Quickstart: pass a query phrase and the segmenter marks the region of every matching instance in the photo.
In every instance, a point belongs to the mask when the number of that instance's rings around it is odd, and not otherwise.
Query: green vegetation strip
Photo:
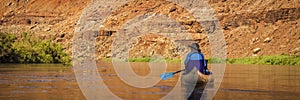
[[[147,57],[143,58],[130,58],[126,60],[115,59],[115,61],[119,61],[132,62],[168,62],[179,63],[182,61],[179,59],[167,59],[169,58],[165,59],[151,59],[150,57]],[[113,60],[110,58],[102,58],[101,61],[107,62],[111,62]]]
[[[253,64],[270,65],[289,65],[300,66],[300,57],[298,56],[281,55],[277,55],[279,56],[261,56],[257,57],[241,58],[229,59],[228,58],[227,63],[234,64]]]
[[[280,55],[276,55],[278,56],[260,56],[256,57],[242,58],[235,58],[229,59],[223,60],[225,59],[211,58],[207,59],[208,61],[208,63],[224,63],[226,60],[226,63],[231,64],[251,64],[268,65],[285,65],[300,66],[300,57],[298,56]],[[154,59],[154,60],[149,57],[144,57],[146,58],[130,58],[127,60],[124,61],[131,62],[166,62],[170,62],[179,63],[182,61],[179,59]],[[102,61],[109,62],[113,61],[112,60],[111,58],[103,58]]]
[[[0,63],[62,63],[68,65],[70,65],[70,57],[64,52],[62,47],[60,44],[54,43],[49,40],[43,40],[34,36],[32,34],[24,32],[20,37],[16,37],[15,35],[7,33],[4,33],[0,32]]]

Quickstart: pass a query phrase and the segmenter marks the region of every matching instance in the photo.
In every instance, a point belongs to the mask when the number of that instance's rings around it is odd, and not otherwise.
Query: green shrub
[[[1,34],[1,38],[6,37],[4,38],[9,38],[10,40],[1,39],[1,51],[4,51],[3,55],[0,56],[1,61],[0,62],[9,63],[59,63],[70,64],[70,60],[68,56],[63,50],[62,46],[56,43],[54,43],[49,40],[43,40],[36,37],[29,33],[23,32],[25,33],[22,33],[21,37],[17,39],[16,37],[11,35],[12,34],[4,33],[0,33]],[[10,47],[9,52],[8,51],[7,47]],[[6,45],[2,45],[3,43],[7,43]],[[6,42],[6,41],[10,41],[11,42]]]
[[[14,43],[16,39],[16,36],[12,34],[2,33],[0,31],[0,62],[10,62],[13,57],[9,55],[14,55],[14,51],[12,47],[12,43]]]

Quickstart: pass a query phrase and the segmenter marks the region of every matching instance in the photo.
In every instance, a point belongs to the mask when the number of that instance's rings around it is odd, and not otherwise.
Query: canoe
[[[207,75],[200,73],[195,67],[193,70],[188,73],[183,73],[181,76],[181,83],[182,87],[185,92],[185,99],[189,99],[194,100],[196,97],[196,99],[200,99],[201,96],[204,89],[206,85],[209,80],[210,77],[211,79],[211,75]]]
[[[195,68],[193,70],[188,73],[186,73],[184,72],[181,77],[181,82],[182,80],[183,84],[189,84],[194,83],[199,84],[203,84],[207,83],[210,77],[210,75],[206,75],[201,73]]]

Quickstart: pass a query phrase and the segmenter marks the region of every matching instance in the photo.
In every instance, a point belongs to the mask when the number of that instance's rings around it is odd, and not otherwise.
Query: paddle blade
[[[170,78],[174,76],[173,72],[170,72],[160,75],[160,78],[163,80],[168,80],[166,79]]]

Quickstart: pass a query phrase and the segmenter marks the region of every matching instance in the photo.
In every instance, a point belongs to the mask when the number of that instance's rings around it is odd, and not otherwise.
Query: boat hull
[[[193,70],[188,73],[183,73],[181,77],[181,82],[183,89],[185,92],[185,99],[189,100],[200,99],[206,85],[209,80],[209,77],[210,79],[211,75],[205,75],[201,73],[195,68]]]

